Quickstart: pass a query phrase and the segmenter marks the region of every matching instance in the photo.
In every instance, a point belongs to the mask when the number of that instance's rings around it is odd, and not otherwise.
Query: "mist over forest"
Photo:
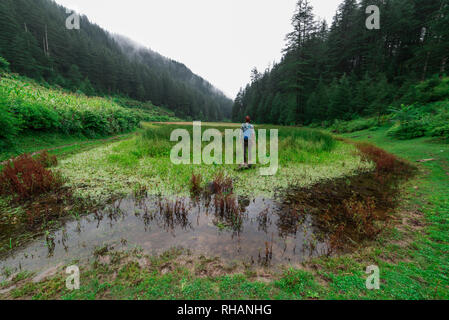
[[[286,36],[285,53],[281,61],[264,70],[252,69],[252,82],[241,89],[235,101],[232,118],[235,122],[240,119],[242,114],[250,114],[258,123],[266,123],[292,125],[330,124],[335,120],[350,120],[373,115],[381,116],[391,112],[390,107],[398,107],[415,103],[420,99],[416,87],[423,80],[434,78],[433,86],[438,86],[438,79],[446,74],[449,51],[449,5],[447,1],[435,0],[343,0],[331,24],[319,20],[315,17],[313,8],[308,0],[298,0],[296,11],[292,16],[292,32]],[[378,28],[367,29],[366,23],[372,12],[367,12],[367,8],[374,5],[379,9],[380,24]]]
[[[93,23],[85,16],[80,17],[81,28],[77,30],[69,30],[65,28],[68,15],[65,8],[49,0],[1,0],[0,5],[0,55],[9,62],[11,71],[64,88],[90,95],[123,95],[143,102],[150,101],[155,105],[167,108],[175,113],[178,117],[212,121],[230,118],[232,101],[206,80],[196,75],[183,64],[165,57],[122,36],[112,34]]]

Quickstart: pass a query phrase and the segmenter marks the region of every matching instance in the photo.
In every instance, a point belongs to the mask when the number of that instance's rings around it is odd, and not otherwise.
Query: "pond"
[[[233,198],[219,199],[215,196],[200,199],[184,198],[168,199],[160,197],[146,197],[129,197],[118,201],[101,210],[80,218],[65,221],[62,228],[48,235],[37,239],[24,247],[12,252],[0,261],[0,270],[8,269],[14,273],[21,270],[38,271],[62,263],[69,263],[75,260],[84,260],[92,258],[96,249],[106,246],[113,247],[117,250],[138,247],[148,254],[158,254],[175,247],[188,249],[194,254],[220,258],[224,261],[233,261],[238,260],[261,265],[294,264],[300,263],[310,258],[326,254],[329,250],[326,242],[314,226],[312,215],[299,215],[288,207],[276,201],[262,198],[249,199],[235,196]]]

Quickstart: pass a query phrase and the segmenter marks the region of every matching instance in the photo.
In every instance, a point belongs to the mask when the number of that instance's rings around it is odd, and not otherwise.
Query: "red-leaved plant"
[[[49,192],[58,190],[64,183],[60,174],[52,172],[50,169],[45,168],[45,166],[55,163],[54,159],[44,155],[37,159],[33,159],[30,154],[25,154],[7,162],[0,175],[0,193],[9,196],[15,196],[17,201],[25,201],[30,200],[34,197]]]

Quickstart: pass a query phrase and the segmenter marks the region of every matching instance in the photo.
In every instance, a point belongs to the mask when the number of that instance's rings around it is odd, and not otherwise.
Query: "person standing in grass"
[[[244,166],[247,167],[248,165],[248,152],[250,152],[249,148],[249,144],[250,142],[254,137],[254,127],[255,126],[251,125],[251,120],[249,116],[246,116],[245,123],[243,123],[241,128],[243,136],[244,144]]]

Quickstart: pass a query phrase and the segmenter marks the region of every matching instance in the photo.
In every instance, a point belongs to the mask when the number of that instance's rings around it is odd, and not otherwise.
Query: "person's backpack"
[[[243,134],[244,140],[249,140],[251,136],[252,132],[252,127],[253,129],[252,125],[248,124],[244,124],[242,128],[243,130]]]

